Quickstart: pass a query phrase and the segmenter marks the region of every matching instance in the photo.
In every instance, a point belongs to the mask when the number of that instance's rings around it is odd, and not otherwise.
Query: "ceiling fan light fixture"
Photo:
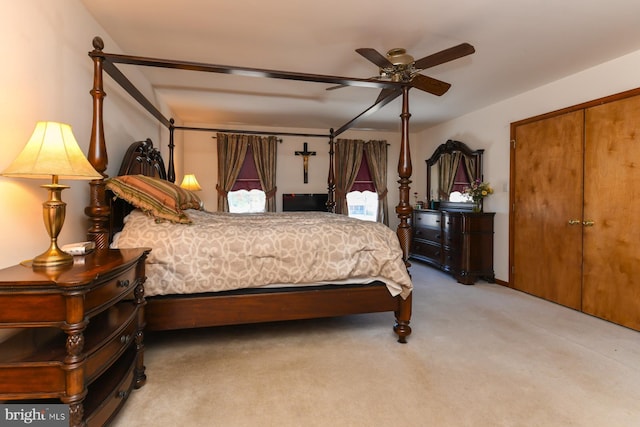
[[[394,65],[404,65],[406,66],[414,63],[414,59],[411,55],[407,54],[405,49],[401,48],[395,48],[387,51],[387,59]]]

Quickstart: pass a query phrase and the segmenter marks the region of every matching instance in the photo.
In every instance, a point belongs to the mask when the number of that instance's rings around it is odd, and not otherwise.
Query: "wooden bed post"
[[[104,58],[103,53],[104,43],[100,37],[94,37],[93,42],[94,50],[89,53],[94,63],[94,69],[93,88],[90,92],[93,99],[93,109],[92,128],[87,158],[93,166],[104,178],[100,179],[90,181],[90,204],[85,209],[85,213],[89,218],[90,226],[87,236],[88,240],[94,241],[97,248],[107,248],[109,244],[109,222],[110,208],[105,193],[105,183],[103,179],[107,177],[105,173],[108,163],[108,158],[104,134],[103,115],[103,100],[106,95],[103,89],[103,64]]]
[[[326,205],[327,207],[327,211],[331,213],[335,213],[335,186],[334,157],[334,148],[335,144],[334,139],[334,129],[332,128],[330,129],[329,150],[329,161],[328,184],[328,197]]]
[[[175,184],[176,175],[175,177],[174,154],[174,133],[175,127],[174,125],[175,121],[172,117],[170,120],[170,125],[169,129],[170,133],[169,150],[169,164],[167,172],[167,180]]]
[[[405,263],[407,267],[410,265],[408,261],[412,230],[409,221],[413,211],[410,201],[410,187],[412,171],[412,167],[409,140],[409,119],[411,115],[409,112],[408,86],[402,86],[403,98],[401,118],[402,122],[401,143],[398,165],[399,185],[399,203],[396,208],[396,212],[400,222],[397,229],[397,233],[401,246]]]
[[[412,171],[412,167],[409,140],[409,119],[411,115],[409,112],[408,86],[402,86],[403,98],[401,118],[402,124],[400,153],[398,162],[399,188],[399,203],[396,208],[396,212],[400,222],[397,229],[397,233],[403,253],[403,258],[407,268],[411,265],[408,261],[412,231],[409,221],[413,211],[410,201],[410,187]],[[412,293],[405,299],[398,297],[399,307],[395,312],[396,323],[393,327],[399,338],[397,342],[406,343],[406,337],[411,334],[411,328],[409,325],[412,313]]]

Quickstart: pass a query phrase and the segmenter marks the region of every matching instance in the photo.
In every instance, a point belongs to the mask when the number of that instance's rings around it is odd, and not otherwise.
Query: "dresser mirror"
[[[447,142],[438,146],[431,157],[426,160],[427,168],[427,194],[430,208],[454,208],[463,210],[472,209],[473,202],[464,192],[465,188],[469,187],[470,183],[476,180],[483,181],[483,167],[482,158],[484,150],[472,150],[462,142],[449,139]]]

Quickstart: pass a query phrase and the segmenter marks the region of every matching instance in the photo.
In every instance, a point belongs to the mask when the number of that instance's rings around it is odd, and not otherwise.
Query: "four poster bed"
[[[173,158],[173,133],[175,129],[206,130],[175,126],[173,120],[168,120],[130,83],[114,64],[120,63],[212,72],[227,72],[216,66],[103,53],[103,42],[95,37],[90,55],[94,63],[93,96],[93,122],[88,158],[91,163],[105,178],[90,182],[90,204],[85,210],[90,222],[88,238],[96,243],[96,248],[143,246],[152,247],[147,267],[145,327],[152,331],[337,316],[360,313],[392,312],[396,315],[393,329],[403,344],[411,331],[410,325],[412,290],[407,270],[410,235],[409,218],[412,212],[409,200],[411,165],[408,140],[408,86],[402,86],[395,96],[403,95],[401,151],[398,164],[400,201],[396,209],[400,222],[396,233],[391,232],[392,239],[383,233],[389,228],[379,223],[369,223],[364,231],[357,228],[365,222],[332,213],[335,206],[333,161],[334,137],[348,128],[355,120],[328,135],[330,160],[328,182],[328,213],[241,215],[201,212],[192,194],[180,194],[178,213],[184,215],[184,225],[149,217],[147,206],[136,205],[134,211],[128,204],[136,201],[121,195],[138,184],[143,195],[161,187],[180,192],[180,188],[170,183],[175,181]],[[128,150],[117,177],[106,179],[107,146],[104,135],[103,98],[103,71],[107,73],[170,131],[169,157],[166,171],[164,161],[150,140],[135,143]],[[268,253],[255,253],[265,240],[276,240],[285,234],[291,238],[284,246],[294,242],[297,251],[308,255],[294,262],[296,269],[309,275],[317,264],[320,271],[345,270],[356,273],[354,278],[333,276],[326,280],[314,274],[302,279],[288,275],[291,269],[274,261],[270,248],[260,248]],[[206,254],[197,267],[190,264],[177,280],[164,269],[170,263],[170,270],[181,270],[169,255],[173,251],[182,260],[199,258],[198,251]],[[239,274],[251,270],[280,270],[286,274],[257,284],[257,279]],[[297,229],[320,229],[320,234],[301,238],[282,226],[302,223],[310,226]],[[273,233],[260,243],[247,243],[260,228]],[[336,258],[338,249],[353,244],[361,247],[343,258]],[[239,242],[230,242],[223,235],[226,228],[237,234],[247,230]],[[383,243],[361,249],[372,242],[356,242],[359,235],[372,241],[379,231]],[[223,243],[213,248],[186,238],[187,233],[194,239],[205,237],[214,244]],[[381,246],[390,249],[390,255],[375,255]],[[326,224],[337,221],[338,228],[327,231]],[[184,287],[183,282],[198,282],[195,289]],[[374,265],[374,271],[360,271],[363,265]],[[314,82],[324,76],[306,76],[302,78]],[[368,112],[380,107],[384,102],[378,102]],[[375,266],[374,258],[383,260],[380,266]],[[239,216],[250,221],[239,224]],[[233,252],[233,259],[223,258]],[[121,197],[114,199],[110,191]],[[332,83],[342,83],[338,77]],[[239,260],[245,253],[251,256]],[[316,245],[308,249],[309,242]]]

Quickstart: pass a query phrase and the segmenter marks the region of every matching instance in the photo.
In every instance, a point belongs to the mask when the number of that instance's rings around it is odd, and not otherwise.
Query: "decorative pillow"
[[[191,223],[191,219],[182,211],[186,209],[201,209],[201,199],[192,192],[182,188],[168,181],[142,175],[125,175],[107,179],[106,185],[116,196],[159,219],[163,219],[178,223]]]

